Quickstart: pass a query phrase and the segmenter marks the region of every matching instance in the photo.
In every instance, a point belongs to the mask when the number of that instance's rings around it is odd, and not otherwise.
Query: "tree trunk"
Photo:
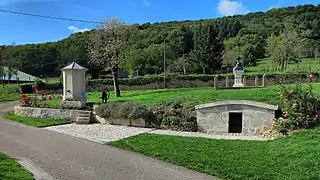
[[[183,68],[184,75],[186,75],[186,69],[184,65]]]
[[[204,65],[203,68],[203,74],[206,74],[206,70]]]
[[[114,89],[116,97],[121,97],[120,88],[119,89],[118,74],[118,68],[116,68],[112,70],[114,85]]]

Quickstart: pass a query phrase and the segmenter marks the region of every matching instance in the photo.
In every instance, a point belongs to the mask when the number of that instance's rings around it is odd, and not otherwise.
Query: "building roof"
[[[278,109],[278,106],[271,105],[259,102],[254,101],[242,100],[230,100],[228,101],[219,101],[212,103],[199,105],[195,106],[196,111],[197,110],[209,108],[220,106],[231,105],[241,105],[252,106],[261,108],[265,109],[276,110]]]
[[[81,66],[75,62],[74,62],[69,65],[61,69],[63,70],[61,71],[66,70],[72,70],[70,69],[79,70],[87,70],[87,69]]]
[[[12,75],[13,76],[9,79],[8,75],[6,74],[8,73],[4,73],[7,75],[1,77],[0,75],[0,78],[3,80],[17,81],[18,78],[20,82],[21,81],[25,82],[29,81],[33,82],[37,80],[37,77],[31,75],[18,70],[17,70],[16,74]],[[7,67],[3,67],[4,71],[4,72],[8,72],[8,68]]]

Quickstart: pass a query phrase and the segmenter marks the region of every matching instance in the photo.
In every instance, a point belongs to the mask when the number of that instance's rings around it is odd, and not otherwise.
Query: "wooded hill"
[[[259,12],[236,16],[194,21],[178,21],[158,23],[135,24],[134,26],[139,29],[138,34],[132,41],[132,45],[123,52],[124,57],[121,61],[120,67],[126,70],[132,75],[158,74],[163,73],[163,62],[164,40],[166,38],[166,45],[167,71],[174,73],[190,73],[201,74],[199,73],[211,74],[225,66],[234,65],[235,60],[239,55],[243,59],[246,65],[254,66],[258,59],[269,57],[274,58],[274,66],[275,70],[285,70],[286,64],[292,61],[297,63],[301,59],[307,57],[317,57],[320,53],[318,50],[320,47],[320,5],[316,6],[312,5],[301,5],[301,6],[276,9],[272,9],[266,12]],[[95,30],[87,32],[74,34],[67,38],[56,42],[10,46],[1,46],[0,50],[1,66],[15,67],[27,73],[37,76],[59,76],[61,67],[73,61],[75,61],[88,68],[94,73],[100,68],[90,67],[87,47],[90,33]]]

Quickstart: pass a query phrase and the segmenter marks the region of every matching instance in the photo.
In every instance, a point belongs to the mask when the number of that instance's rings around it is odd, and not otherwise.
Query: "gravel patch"
[[[146,128],[139,128],[135,127],[119,126],[110,125],[94,124],[86,125],[70,124],[66,124],[68,125],[53,126],[45,128],[44,129],[56,132],[61,133],[80,138],[100,143],[106,143],[104,142],[114,141],[133,136],[143,133],[145,133],[153,130],[154,129]]]
[[[237,140],[255,140],[264,141],[268,139],[262,137],[256,136],[241,136],[223,135],[212,135],[199,132],[182,132],[166,130],[153,130],[155,131],[150,131],[147,133],[156,134],[167,135],[178,136],[193,137],[197,137],[215,139],[220,139]]]
[[[268,140],[264,138],[257,136],[243,136],[221,135],[212,135],[199,132],[182,132],[166,130],[157,130],[149,128],[143,128],[111,125],[97,124],[83,125],[73,124],[68,124],[66,125],[54,126],[43,128],[55,132],[61,133],[80,138],[100,143],[106,143],[104,142],[114,141],[122,139],[144,133],[156,134],[165,135],[179,136],[192,137],[197,137],[213,139],[217,139],[240,140]]]

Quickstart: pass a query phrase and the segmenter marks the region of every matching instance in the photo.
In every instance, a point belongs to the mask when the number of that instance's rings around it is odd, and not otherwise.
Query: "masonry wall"
[[[21,116],[28,117],[50,118],[57,119],[69,119],[75,122],[79,111],[75,110],[59,109],[41,108],[24,107],[20,106],[15,106],[14,109],[14,114]]]
[[[224,135],[228,134],[229,124],[229,112],[242,112],[242,134],[232,134],[235,135],[257,135],[261,133],[262,129],[266,126],[272,125],[273,121],[272,120],[274,116],[275,112],[274,110],[265,109],[252,106],[244,105],[225,105],[197,110],[197,123],[199,131],[210,134],[219,135]]]

